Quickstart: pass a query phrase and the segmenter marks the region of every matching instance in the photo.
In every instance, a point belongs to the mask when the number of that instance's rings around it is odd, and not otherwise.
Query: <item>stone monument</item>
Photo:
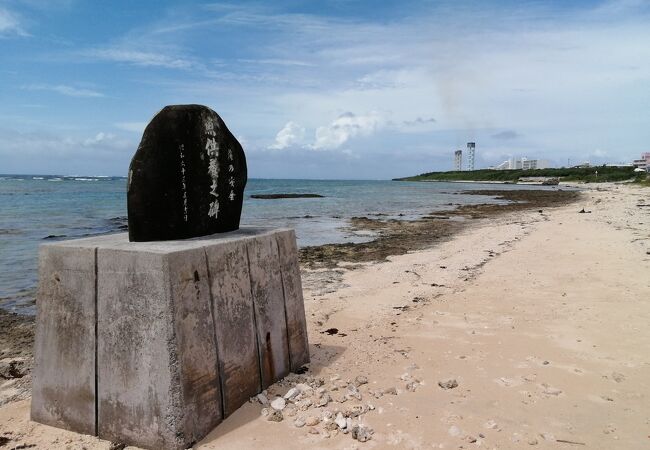
[[[129,236],[131,241],[152,241],[188,238],[238,230],[247,175],[246,161],[242,147],[228,129],[222,119],[212,110],[202,105],[175,105],[163,108],[146,127],[142,139],[129,167],[127,193]]]
[[[129,232],[47,244],[40,247],[34,372],[31,418],[38,422],[149,449],[184,449],[197,442],[256,393],[310,361],[295,233],[288,229],[238,227],[247,172],[243,151],[217,114],[204,106],[167,106],[151,121],[131,164],[128,186]]]

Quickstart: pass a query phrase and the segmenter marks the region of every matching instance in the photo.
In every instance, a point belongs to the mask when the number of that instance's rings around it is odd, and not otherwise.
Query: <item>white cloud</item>
[[[305,130],[302,126],[290,120],[277,134],[275,139],[275,143],[268,148],[278,150],[301,144],[304,138]]]
[[[82,54],[88,57],[115,62],[131,64],[139,66],[152,66],[176,69],[189,69],[195,66],[195,63],[185,58],[167,55],[159,52],[134,50],[125,48],[98,48],[84,51]]]
[[[238,61],[243,63],[258,64],[269,65],[286,66],[290,66],[309,67],[314,66],[314,64],[298,60],[286,59],[273,58],[271,59],[239,59]]]
[[[79,88],[67,85],[59,85],[37,84],[30,85],[24,86],[23,85],[23,89],[30,90],[45,90],[55,92],[64,95],[74,97],[102,97],[106,96],[102,93],[91,89]]]
[[[99,132],[94,137],[83,140],[83,146],[90,147],[95,145],[115,140],[115,135],[105,133],[103,132]]]
[[[24,37],[29,35],[23,28],[20,20],[17,15],[10,11],[4,8],[0,8],[0,37],[5,36],[17,35]]]
[[[0,155],[9,156],[15,154],[21,154],[27,157],[45,158],[46,162],[58,158],[68,158],[72,157],[82,159],[89,156],[96,156],[101,153],[105,154],[118,153],[134,148],[137,144],[109,133],[99,132],[89,138],[46,132],[19,132],[11,130],[1,129],[0,134],[3,138],[3,144],[0,148]]]
[[[350,112],[342,114],[328,125],[319,127],[316,130],[315,136],[314,149],[331,149],[338,148],[352,138],[358,136],[368,136],[385,126],[386,122],[379,113],[373,111],[363,115],[356,115]]]

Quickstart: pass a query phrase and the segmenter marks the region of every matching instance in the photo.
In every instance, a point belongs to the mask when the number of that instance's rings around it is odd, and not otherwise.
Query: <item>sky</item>
[[[251,178],[386,179],[437,170],[452,170],[454,150],[476,141],[476,167],[489,167],[513,156],[546,159],[556,166],[581,163],[627,162],[650,150],[650,0],[529,0],[381,1],[366,0],[193,2],[149,1],[0,0],[0,173],[125,175],[146,124],[164,105],[196,103],[212,107],[244,146]]]

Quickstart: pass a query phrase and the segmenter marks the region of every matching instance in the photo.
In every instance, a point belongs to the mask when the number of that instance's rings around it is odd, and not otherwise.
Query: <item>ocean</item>
[[[23,314],[34,314],[34,297],[37,283],[38,247],[42,243],[122,231],[126,231],[126,179],[120,177],[21,175],[0,175],[0,308]],[[449,209],[462,204],[499,202],[492,197],[464,195],[460,191],[487,188],[484,184],[372,181],[284,180],[250,179],[247,183],[241,225],[256,225],[290,227],[296,230],[299,246],[320,245],[326,243],[359,242],[372,239],[371,234],[349,230],[348,223],[351,217],[362,216],[411,220],[436,210]],[[251,194],[268,194],[273,193],[307,193],[320,194],[324,198],[308,198],[265,200],[249,198]],[[491,185],[489,189],[518,189],[516,185]]]

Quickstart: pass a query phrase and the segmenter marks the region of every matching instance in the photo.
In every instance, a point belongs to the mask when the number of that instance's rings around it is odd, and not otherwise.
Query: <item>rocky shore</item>
[[[508,202],[504,204],[489,204],[463,205],[452,209],[433,212],[428,216],[413,221],[397,220],[386,220],[364,217],[356,217],[351,220],[351,227],[356,230],[371,230],[378,234],[378,238],[366,243],[329,244],[302,248],[300,252],[301,264],[309,268],[334,267],[341,262],[355,263],[362,262],[373,262],[385,260],[389,256],[400,255],[413,251],[429,247],[440,241],[446,240],[470,226],[473,220],[487,218],[518,211],[535,210],[562,205],[577,201],[580,197],[580,192],[573,190],[473,190],[462,192],[466,195],[489,195]]]

